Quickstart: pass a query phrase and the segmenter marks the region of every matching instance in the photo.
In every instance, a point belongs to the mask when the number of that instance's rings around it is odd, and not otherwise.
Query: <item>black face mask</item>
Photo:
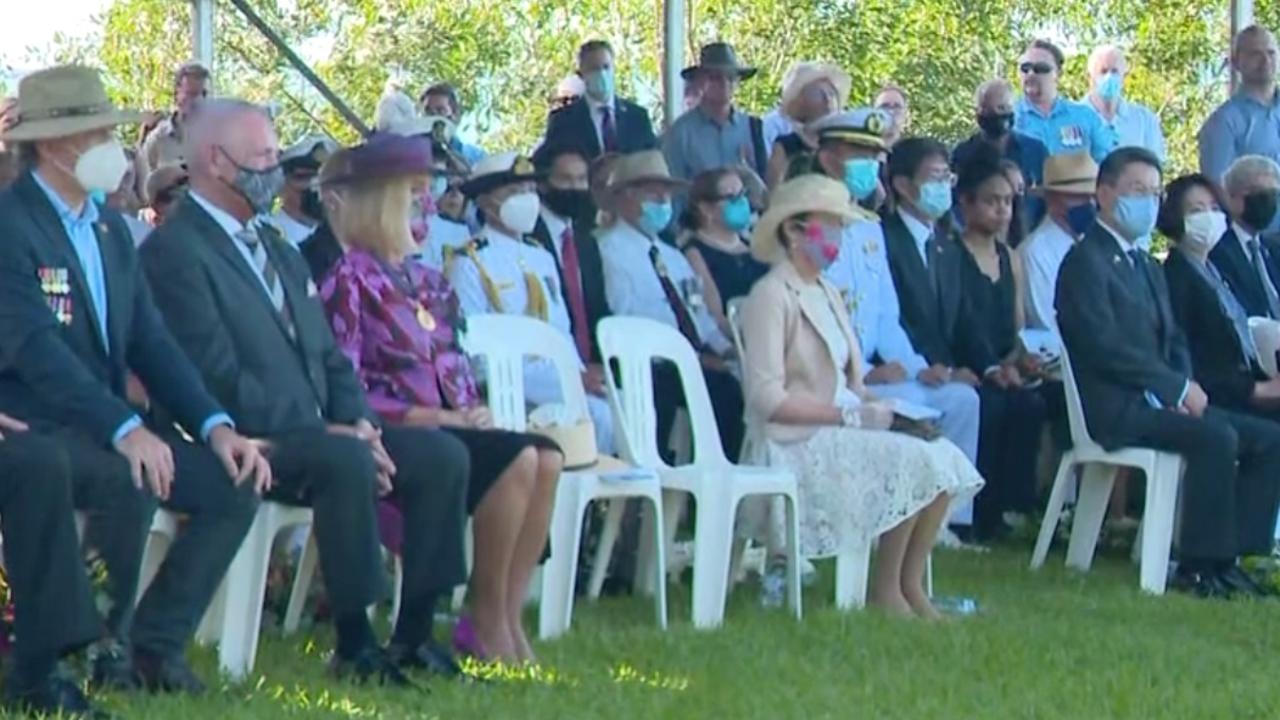
[[[320,199],[319,192],[314,189],[310,189],[303,192],[301,196],[300,207],[303,214],[319,223],[325,221],[325,215],[323,205]]]
[[[562,217],[580,221],[590,216],[595,211],[589,191],[577,189],[561,189],[547,186],[541,193],[542,200],[551,211]]]
[[[1259,231],[1269,228],[1276,215],[1280,199],[1280,191],[1274,190],[1262,190],[1246,194],[1241,219],[1253,229]]]
[[[978,125],[986,136],[993,139],[998,139],[1003,137],[1012,131],[1014,123],[1014,113],[1006,113],[988,114],[984,113],[977,116]]]

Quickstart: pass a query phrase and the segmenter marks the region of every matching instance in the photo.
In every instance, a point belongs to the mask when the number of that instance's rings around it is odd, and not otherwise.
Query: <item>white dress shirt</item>
[[[253,258],[252,251],[237,235],[245,230],[246,224],[241,222],[229,213],[209,201],[193,190],[189,192],[189,196],[217,222],[231,239],[232,243],[253,273],[258,278],[265,293],[270,297],[271,291],[267,284],[262,272]],[[262,216],[257,216],[249,221],[248,225],[256,228],[268,220]]]
[[[730,352],[732,344],[722,333],[703,302],[691,295],[689,289],[696,284],[697,276],[682,252],[666,243],[649,238],[624,220],[620,220],[598,236],[601,254],[607,302],[613,314],[646,317],[678,329],[678,323],[649,255],[650,247],[656,246],[669,278],[685,305],[702,341],[722,357]]]
[[[1075,243],[1075,238],[1051,217],[1047,216],[1028,237],[1020,248],[1024,269],[1026,288],[1025,310],[1027,327],[1043,329],[1052,332],[1055,339],[1060,339],[1055,307],[1056,285],[1059,270],[1067,254]]]
[[[933,228],[921,221],[912,214],[899,207],[896,211],[915,241],[918,252],[925,267],[929,267],[929,259],[927,251],[927,243],[933,236]]]
[[[285,240],[296,248],[315,231],[316,225],[299,222],[282,209],[270,217],[272,221],[280,231]]]

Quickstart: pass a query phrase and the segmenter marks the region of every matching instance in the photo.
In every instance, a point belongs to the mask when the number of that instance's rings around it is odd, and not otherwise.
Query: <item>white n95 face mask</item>
[[[504,200],[499,210],[499,219],[506,227],[520,234],[527,234],[533,231],[537,223],[540,210],[540,201],[538,195],[532,191],[511,196]]]
[[[128,160],[119,141],[114,138],[93,146],[81,153],[75,164],[73,175],[87,193],[98,193],[109,194],[118,190],[121,182],[128,170]]]

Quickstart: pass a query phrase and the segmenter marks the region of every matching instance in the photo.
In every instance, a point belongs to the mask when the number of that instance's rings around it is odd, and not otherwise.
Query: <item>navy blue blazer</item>
[[[1250,317],[1270,317],[1266,291],[1250,259],[1241,246],[1239,237],[1232,226],[1223,236],[1211,252],[1210,259]],[[1277,258],[1277,249],[1274,238],[1264,236],[1261,245],[1261,254],[1273,285],[1280,289],[1280,262]]]
[[[127,403],[125,387],[128,371],[136,373],[153,401],[195,436],[205,420],[223,410],[206,390],[199,375],[161,320],[140,267],[131,233],[120,214],[104,207],[95,227],[106,278],[109,346],[104,346],[80,262],[52,203],[29,173],[0,195],[0,408],[45,432],[74,428],[107,446],[121,424],[138,412]],[[40,280],[49,275],[67,277],[65,288]],[[54,307],[63,310],[62,317],[55,316]]]
[[[544,145],[549,148],[557,148],[565,146],[578,147],[587,152],[590,159],[594,159],[604,153],[599,140],[588,102],[581,98],[572,104],[552,112],[548,117]],[[657,141],[648,112],[643,107],[622,98],[615,98],[616,112],[615,124],[618,142],[617,151],[624,154],[657,148]]]

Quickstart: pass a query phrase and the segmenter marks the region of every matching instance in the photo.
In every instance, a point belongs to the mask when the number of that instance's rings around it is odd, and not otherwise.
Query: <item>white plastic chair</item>
[[[785,497],[787,504],[788,576],[789,604],[798,619],[802,616],[799,579],[797,497],[796,482],[790,471],[732,464],[725,456],[699,361],[691,346],[676,329],[649,319],[617,316],[602,319],[597,328],[611,404],[619,422],[615,433],[628,461],[638,465],[657,468],[665,495],[687,493],[693,496],[697,511],[693,569],[693,622],[697,628],[713,628],[723,621],[732,550],[734,523],[739,505],[745,497],[764,495]],[[681,382],[691,423],[694,455],[692,464],[675,467],[667,466],[658,451],[652,368],[654,360],[674,363]]]
[[[1128,447],[1109,452],[1096,443],[1090,436],[1067,350],[1064,345],[1061,357],[1064,388],[1073,447],[1062,456],[1030,565],[1032,569],[1039,569],[1044,563],[1070,489],[1076,466],[1084,466],[1072,526],[1066,561],[1067,566],[1085,571],[1090,568],[1112,491],[1117,468],[1132,467],[1142,471],[1146,478],[1146,500],[1139,541],[1141,545],[1140,586],[1146,592],[1159,595],[1165,591],[1173,535],[1176,522],[1179,489],[1184,463],[1180,455],[1147,448]]]
[[[282,626],[282,634],[286,636],[296,634],[301,624],[301,620],[319,562],[319,551],[313,534],[309,533],[299,558]],[[392,631],[398,619],[403,586],[404,574],[402,559],[399,555],[391,555],[392,573],[392,605],[389,618]],[[368,609],[369,617],[373,619],[377,607],[372,605]],[[384,550],[384,557],[390,554]]]
[[[463,345],[469,353],[482,358],[486,369],[488,400],[497,427],[518,432],[526,431],[527,417],[523,370],[525,357],[542,357],[556,366],[564,404],[572,417],[589,417],[577,353],[567,338],[549,324],[523,316],[486,314],[469,317]],[[551,555],[543,567],[538,633],[542,639],[553,638],[567,631],[571,622],[576,576],[584,515],[592,501],[636,498],[649,501],[656,517],[660,516],[661,496],[658,475],[637,462],[624,481],[609,481],[598,468],[562,472],[558,485],[550,531]],[[657,560],[655,568],[655,602],[659,626],[667,628],[664,537],[660,517],[654,539]],[[597,569],[607,564],[609,555],[598,552],[595,560]]]
[[[1258,353],[1260,364],[1269,377],[1276,377],[1278,373],[1277,368],[1277,351],[1280,351],[1280,322],[1264,317],[1249,317],[1248,324],[1251,336]]]

